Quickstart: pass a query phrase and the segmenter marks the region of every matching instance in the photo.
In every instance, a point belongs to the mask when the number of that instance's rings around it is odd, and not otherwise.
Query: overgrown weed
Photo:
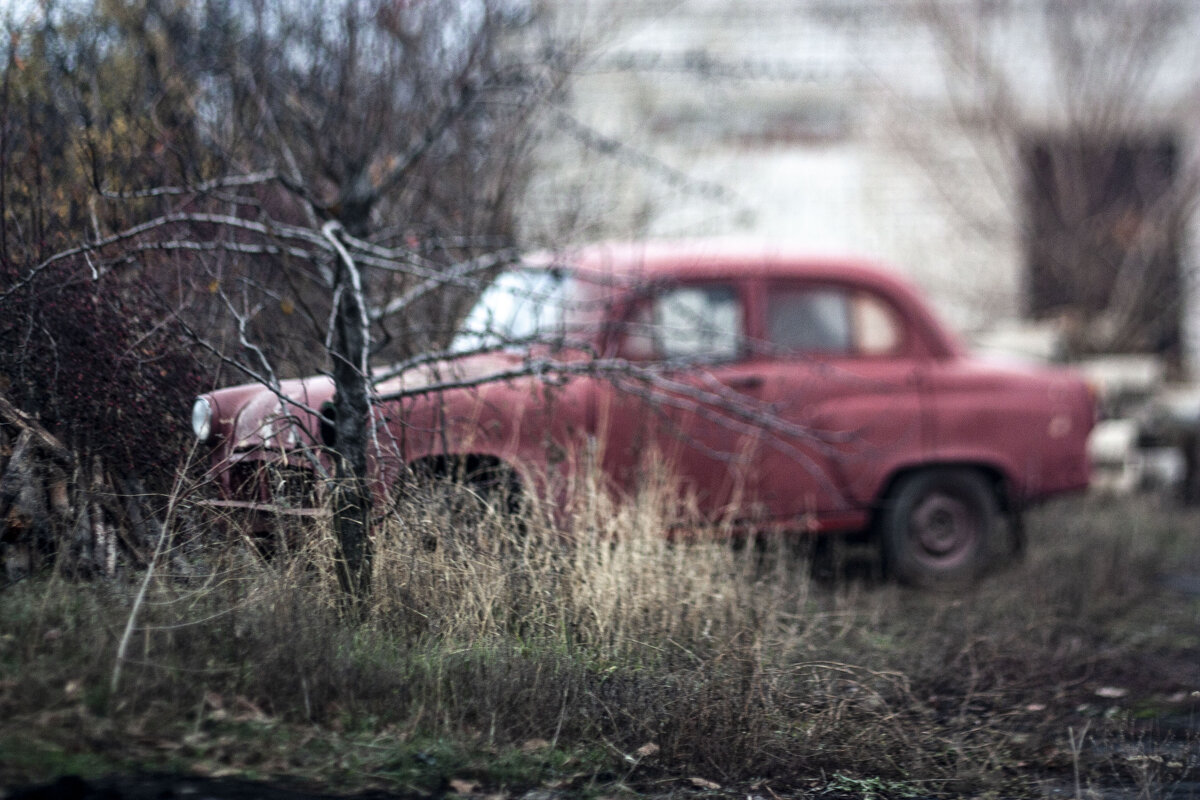
[[[671,491],[650,492],[623,505],[586,485],[576,499],[574,528],[566,538],[545,509],[527,504],[519,520],[481,508],[449,517],[426,498],[401,503],[378,528],[372,595],[365,614],[351,622],[338,595],[331,533],[320,523],[280,532],[270,560],[235,542],[189,558],[204,567],[186,578],[164,572],[140,609],[121,684],[114,696],[106,692],[118,638],[131,610],[132,587],[116,582],[70,583],[52,576],[8,587],[0,596],[0,716],[12,725],[53,726],[56,715],[91,714],[124,731],[180,738],[237,720],[371,737],[413,757],[408,742],[443,741],[483,753],[511,752],[532,741],[556,753],[601,753],[612,780],[667,772],[705,775],[715,781],[772,780],[782,788],[819,774],[941,794],[1022,784],[1031,769],[1068,769],[1066,731],[1086,721],[1097,738],[1124,720],[1124,709],[1152,701],[1195,714],[1186,665],[1200,655],[1190,634],[1200,617],[1196,601],[1164,594],[1155,576],[1197,568],[1196,516],[1137,501],[1118,505],[1084,498],[1049,506],[1031,516],[1029,558],[969,591],[953,596],[917,593],[886,582],[815,583],[808,563],[789,546],[732,547],[721,537],[675,541],[662,533],[679,525]],[[1086,768],[1112,778],[1119,755],[1092,747]],[[1180,775],[1196,768],[1194,737],[1169,761]],[[398,771],[368,757],[362,770],[385,783]]]

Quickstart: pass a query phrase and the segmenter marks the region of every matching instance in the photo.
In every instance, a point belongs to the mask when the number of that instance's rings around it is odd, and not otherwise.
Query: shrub
[[[79,456],[80,464],[89,464],[89,456],[99,456],[108,468],[123,476],[139,478],[165,489],[181,452],[186,451],[186,413],[192,397],[202,388],[200,368],[171,324],[169,315],[140,287],[120,284],[116,279],[87,280],[53,269],[8,297],[0,308],[0,388],[21,408],[35,417]],[[0,265],[0,285],[15,285],[18,272],[14,265]]]

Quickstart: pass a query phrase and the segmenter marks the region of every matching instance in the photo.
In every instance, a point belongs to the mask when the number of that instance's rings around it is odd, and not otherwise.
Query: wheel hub
[[[955,498],[941,493],[926,498],[914,511],[912,518],[912,534],[922,553],[938,559],[953,559],[965,552],[976,534],[974,520],[965,505]]]

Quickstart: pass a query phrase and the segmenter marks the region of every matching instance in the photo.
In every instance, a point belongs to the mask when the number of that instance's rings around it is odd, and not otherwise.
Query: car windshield
[[[561,338],[565,333],[568,318],[572,316],[568,307],[574,294],[576,282],[561,269],[518,269],[501,274],[483,293],[466,318],[460,332],[452,342],[451,349],[458,352],[497,347],[518,346]]]

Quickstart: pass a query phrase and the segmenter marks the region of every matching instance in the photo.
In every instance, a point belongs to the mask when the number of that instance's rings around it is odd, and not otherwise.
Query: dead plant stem
[[[180,469],[168,499],[168,505],[161,526],[155,549],[146,567],[146,571],[132,606],[117,649],[110,685],[110,697],[115,697],[119,687],[121,674],[131,636],[136,626],[136,622],[158,562],[169,537],[178,500],[183,491],[182,482],[186,469]],[[195,451],[194,447],[189,457],[188,462]]]

